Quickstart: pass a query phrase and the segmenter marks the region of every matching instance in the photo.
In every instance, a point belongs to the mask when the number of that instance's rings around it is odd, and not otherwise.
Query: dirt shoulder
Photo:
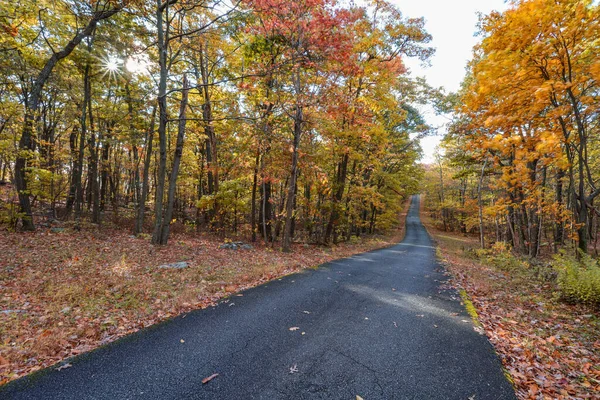
[[[492,265],[485,265],[476,257],[472,255],[478,247],[478,238],[445,232],[437,229],[425,209],[421,210],[422,221],[437,243],[439,257],[443,260],[452,276],[452,284],[459,289],[464,289],[472,302],[487,336],[496,349],[520,399],[597,399],[600,392],[600,316],[597,310],[586,307],[566,304],[560,301],[555,284],[535,277],[530,270],[503,270]]]
[[[291,253],[282,253],[262,244],[253,244],[253,248],[236,250],[219,248],[223,241],[208,235],[173,235],[168,246],[158,247],[151,245],[148,240],[136,238],[126,231],[104,228],[78,232],[67,229],[59,232],[48,230],[31,233],[0,233],[0,306],[0,384],[51,365],[66,358],[88,351],[128,334],[188,311],[209,306],[233,293],[297,271],[337,259],[395,244],[403,238],[407,201],[401,226],[386,236],[371,236],[329,247],[295,244]],[[159,268],[162,264],[186,261],[188,267],[180,269]]]

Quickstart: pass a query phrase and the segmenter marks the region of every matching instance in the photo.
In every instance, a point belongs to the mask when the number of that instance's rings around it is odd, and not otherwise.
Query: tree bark
[[[212,195],[217,193],[219,189],[219,168],[217,148],[217,142],[213,122],[212,106],[209,85],[209,74],[208,61],[206,53],[206,43],[204,46],[200,45],[199,55],[200,57],[200,72],[202,83],[202,93],[204,101],[202,106],[204,125],[204,129],[206,137],[206,153],[208,180],[208,194]],[[215,200],[213,207],[211,218],[214,218],[218,212],[218,205]]]
[[[92,222],[98,224],[101,222],[100,217],[99,185],[98,180],[98,149],[93,116],[91,96],[89,98],[88,110],[91,133],[90,134],[89,146],[90,150],[89,167],[90,193],[92,214]]]
[[[563,185],[564,171],[559,168],[556,174],[555,200],[557,202],[559,211],[563,210],[562,209],[563,201]],[[564,244],[564,223],[561,219],[557,219],[555,223],[554,236],[554,243],[555,251],[558,251],[558,248]]]
[[[173,164],[169,181],[169,188],[167,198],[167,205],[160,237],[158,244],[165,245],[167,244],[169,236],[176,190],[176,185],[183,149],[186,125],[186,114],[188,102],[188,95],[189,91],[187,78],[184,74],[183,81],[183,86],[178,125],[178,132],[175,151],[173,159]]]
[[[324,234],[323,241],[325,244],[329,243],[330,238],[333,238],[336,242],[336,234],[334,230],[337,226],[339,217],[339,203],[341,202],[345,190],[347,173],[347,168],[349,157],[348,153],[344,153],[342,160],[338,163],[336,180],[332,200],[332,208],[329,220]]]
[[[260,152],[257,152],[255,159],[255,165],[253,175],[253,182],[251,196],[251,214],[250,218],[251,228],[251,238],[252,242],[256,242],[257,237],[256,232],[257,234],[256,217],[256,199],[257,189],[258,173],[260,158]]]
[[[483,250],[485,247],[484,224],[483,221],[483,209],[482,188],[483,182],[485,169],[487,165],[487,158],[482,167],[478,187],[478,209],[479,223],[480,245]]]
[[[158,179],[156,185],[155,210],[155,215],[154,230],[152,239],[152,243],[157,244],[161,243],[163,219],[163,201],[165,185],[167,156],[167,143],[166,132],[168,120],[167,109],[167,89],[168,67],[167,63],[168,41],[168,29],[165,33],[163,14],[166,9],[168,25],[168,10],[170,2],[168,1],[164,5],[162,0],[157,0],[156,19],[157,17],[157,43],[159,55],[159,61],[160,71],[159,76],[158,95],[157,99],[159,112],[159,124],[158,128],[159,146],[159,154]]]
[[[282,243],[282,251],[287,252],[291,252],[292,234],[292,228],[295,199],[295,195],[297,176],[299,155],[298,151],[302,134],[303,114],[303,108],[297,103],[295,107],[294,124],[294,132],[292,154],[292,164],[291,166],[286,208],[285,224]],[[297,77],[297,81],[299,81],[299,77]]]
[[[134,228],[134,235],[138,235],[143,232],[143,228],[145,213],[145,205],[148,193],[149,179],[149,171],[152,154],[152,150],[156,112],[156,105],[153,107],[150,124],[146,137],[146,145],[144,161],[144,167],[142,179],[142,187],[138,204],[136,220]]]

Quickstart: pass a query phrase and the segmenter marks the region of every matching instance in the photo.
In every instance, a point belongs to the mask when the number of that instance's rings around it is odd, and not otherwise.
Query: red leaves
[[[351,45],[349,33],[344,27],[356,16],[347,10],[339,10],[335,8],[336,4],[335,0],[299,0],[295,1],[279,0],[247,0],[249,4],[260,17],[261,23],[251,27],[258,35],[268,37],[277,35],[283,38],[288,43],[289,51],[297,56],[306,50],[323,55],[329,58],[341,59],[351,51]],[[302,58],[299,62],[310,63],[309,59]]]

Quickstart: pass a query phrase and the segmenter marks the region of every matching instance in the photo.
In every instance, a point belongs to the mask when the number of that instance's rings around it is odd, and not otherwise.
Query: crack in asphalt
[[[333,347],[332,351],[350,360],[354,363],[362,367],[372,373],[374,378],[374,381],[376,385],[379,389],[380,391],[380,395],[383,396],[384,392],[384,390],[380,382],[379,383],[378,371],[354,358],[353,357],[346,354],[340,350]]]

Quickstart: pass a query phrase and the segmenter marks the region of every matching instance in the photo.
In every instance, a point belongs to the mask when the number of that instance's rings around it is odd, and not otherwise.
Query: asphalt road
[[[0,389],[1,399],[310,399],[356,399],[357,395],[365,399],[515,399],[514,392],[503,374],[500,363],[487,339],[476,332],[456,293],[439,287],[446,278],[435,258],[431,240],[418,217],[419,198],[414,196],[407,220],[407,233],[404,241],[392,247],[343,259],[248,290],[215,307],[193,312],[137,333],[71,361],[72,367],[60,371],[49,369],[9,384]],[[204,385],[202,379],[216,373],[220,375]]]

